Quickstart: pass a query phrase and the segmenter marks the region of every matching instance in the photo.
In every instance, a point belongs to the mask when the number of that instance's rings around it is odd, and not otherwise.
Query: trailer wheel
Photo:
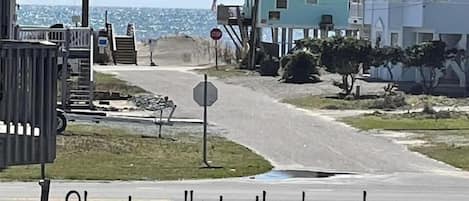
[[[67,124],[67,120],[63,112],[57,112],[57,134],[64,134],[62,133],[66,130]]]

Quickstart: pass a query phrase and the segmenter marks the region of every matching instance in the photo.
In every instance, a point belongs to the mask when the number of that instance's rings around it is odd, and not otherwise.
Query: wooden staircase
[[[124,64],[137,64],[137,54],[135,41],[133,36],[115,36],[115,43],[116,49],[115,47],[114,55],[115,63]]]
[[[78,63],[78,69],[74,70],[70,69],[70,75],[67,81],[68,87],[68,96],[69,98],[68,103],[68,107],[72,109],[88,109],[93,108],[93,102],[92,104],[93,96],[94,83],[91,76],[93,76],[89,59],[77,59]]]

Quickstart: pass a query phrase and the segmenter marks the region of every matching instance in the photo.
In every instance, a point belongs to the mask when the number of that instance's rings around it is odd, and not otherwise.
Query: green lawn
[[[145,138],[140,135],[136,135],[126,130],[104,127],[71,125],[64,136],[59,136],[57,140],[58,154],[55,163],[47,166],[48,176],[53,179],[80,180],[168,180],[214,178],[236,177],[253,175],[269,171],[272,167],[268,161],[244,147],[220,137],[209,137],[209,158],[214,165],[224,167],[220,169],[201,169],[202,138],[187,134],[181,134],[170,139]],[[0,180],[39,180],[40,170],[38,166],[13,167],[0,174]]]
[[[452,118],[436,119],[432,119],[429,115],[413,113],[415,114],[392,114],[370,115],[363,115],[356,117],[347,117],[341,120],[354,127],[364,130],[376,129],[381,130],[395,130],[416,133],[407,140],[423,140],[426,144],[409,145],[410,150],[415,151],[437,160],[442,161],[455,167],[461,168],[465,170],[469,170],[469,118],[463,115],[456,115]]]
[[[436,119],[416,118],[400,117],[396,114],[395,117],[387,117],[371,116],[364,115],[366,116],[351,117],[347,117],[343,119],[344,122],[354,127],[358,128],[362,130],[378,129],[385,130],[460,130],[469,129],[469,119],[463,117],[452,119]]]
[[[123,94],[132,95],[143,93],[147,93],[147,91],[137,86],[131,85],[129,84],[125,81],[119,79],[114,75],[95,72],[94,75],[94,79],[96,83],[96,87],[95,85],[97,91],[104,91],[119,92]]]
[[[442,161],[455,167],[463,169],[469,172],[469,146],[456,146],[450,145],[443,143],[435,144],[430,146],[426,146],[412,147],[411,150],[421,153],[430,157],[437,160]]]
[[[200,74],[206,74],[210,77],[214,77],[222,79],[227,78],[233,77],[250,76],[256,75],[257,73],[253,71],[239,69],[231,65],[222,65],[224,66],[219,66],[218,70],[214,67],[207,68],[194,70],[196,72]]]

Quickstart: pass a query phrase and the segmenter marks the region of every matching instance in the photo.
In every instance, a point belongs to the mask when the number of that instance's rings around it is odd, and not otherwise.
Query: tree
[[[369,65],[370,61],[371,45],[368,41],[360,40],[353,38],[334,37],[324,40],[321,44],[321,52],[322,52],[320,60],[321,64],[325,66],[327,71],[333,73],[339,73],[342,77],[342,82],[335,82],[334,84],[343,90],[345,96],[350,95],[353,91],[356,79],[356,75],[359,71],[360,65]]]
[[[296,50],[296,51],[282,58],[281,63],[283,71],[282,80],[288,83],[306,83],[317,82],[320,80],[319,75],[320,75],[319,71],[317,67],[318,55],[312,53],[308,51],[302,50]]]
[[[371,55],[371,65],[374,66],[378,67],[382,66],[386,68],[390,76],[391,81],[394,81],[394,76],[392,71],[393,67],[399,63],[403,63],[405,61],[405,57],[404,50],[399,47],[391,47],[387,46],[382,48],[378,47],[373,49]],[[385,87],[385,91],[387,92],[391,92],[394,87],[394,83],[390,83]]]
[[[441,41],[432,41],[415,45],[410,47],[406,49],[406,57],[405,66],[410,67],[417,67],[422,78],[422,84],[425,94],[431,94],[437,85],[436,79],[437,71],[444,68],[444,63],[446,59],[445,51],[446,47],[445,43]]]

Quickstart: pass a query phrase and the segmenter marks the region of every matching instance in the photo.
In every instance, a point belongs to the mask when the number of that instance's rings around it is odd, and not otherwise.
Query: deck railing
[[[92,32],[90,28],[72,27],[74,28],[54,28],[36,27],[18,26],[16,32],[16,40],[43,40],[48,41],[59,44],[60,47],[66,47],[67,44],[69,48],[76,49],[91,49],[91,44]]]
[[[228,24],[230,20],[236,20],[243,17],[242,15],[243,11],[243,7],[242,6],[228,5],[219,5],[217,8],[217,20],[219,24]]]
[[[0,170],[9,166],[32,164],[49,163],[54,161],[56,154],[56,125],[57,69],[58,71],[57,62],[58,50],[57,45],[49,42],[28,42],[20,41],[0,40]]]

